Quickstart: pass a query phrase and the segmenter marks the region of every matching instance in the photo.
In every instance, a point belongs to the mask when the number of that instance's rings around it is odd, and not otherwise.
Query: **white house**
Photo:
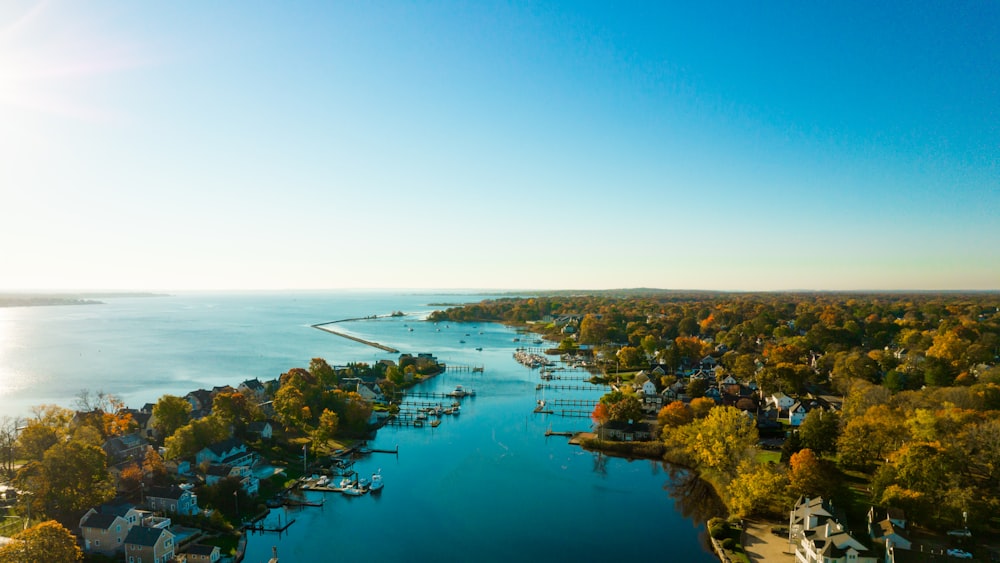
[[[822,498],[810,499],[801,497],[791,512],[789,518],[789,543],[794,546],[796,563],[878,563],[878,558],[875,553],[852,536],[836,519],[830,506]]]
[[[767,404],[772,404],[780,411],[786,411],[796,403],[796,401],[782,392],[773,393],[767,400]]]

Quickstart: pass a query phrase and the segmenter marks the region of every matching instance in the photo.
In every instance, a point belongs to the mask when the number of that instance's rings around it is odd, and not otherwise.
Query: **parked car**
[[[969,552],[964,551],[960,549],[953,548],[946,551],[947,555],[957,558],[966,559],[972,559],[973,555]]]

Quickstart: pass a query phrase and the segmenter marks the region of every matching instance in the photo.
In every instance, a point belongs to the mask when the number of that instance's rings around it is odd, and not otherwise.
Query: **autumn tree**
[[[337,375],[334,369],[322,358],[313,358],[310,362],[308,370],[310,374],[314,376],[320,385],[327,387],[335,387],[337,383]]]
[[[13,536],[11,542],[0,546],[0,563],[21,563],[25,561],[55,561],[68,563],[82,561],[83,555],[74,535],[60,523],[53,520],[48,520],[35,525]]]
[[[705,418],[713,408],[717,406],[715,402],[711,399],[703,397],[693,399],[689,404],[689,407],[695,419]]]
[[[657,418],[660,428],[672,428],[685,425],[693,421],[694,416],[690,408],[683,401],[673,401],[661,409],[658,414]]]
[[[665,444],[671,448],[679,448],[700,468],[716,472],[731,480],[735,475],[739,463],[750,455],[758,440],[756,425],[752,419],[733,407],[717,407],[712,409],[704,419],[698,419],[688,425],[679,427],[665,434]]]
[[[750,459],[746,459],[741,461],[737,469],[736,477],[731,481],[726,489],[728,497],[727,505],[735,517],[744,518],[766,511],[774,505],[780,505],[788,479],[776,464],[757,463]]]
[[[585,344],[600,344],[606,341],[608,328],[605,322],[599,319],[592,314],[585,315],[580,324],[580,343]]]
[[[830,497],[834,491],[835,487],[830,468],[821,461],[808,447],[792,455],[789,461],[789,489],[793,496],[803,495],[809,497],[821,496]]]
[[[646,364],[646,359],[643,350],[639,348],[630,346],[625,346],[618,350],[616,356],[619,362],[622,367],[638,367]]]
[[[324,409],[319,418],[318,424],[312,434],[313,440],[318,444],[322,444],[332,439],[336,434],[339,424],[339,418],[336,413],[328,409]]]

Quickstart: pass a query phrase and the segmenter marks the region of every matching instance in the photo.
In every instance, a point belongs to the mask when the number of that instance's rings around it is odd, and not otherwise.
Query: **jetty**
[[[397,349],[351,335],[329,328],[328,325],[343,321],[332,321],[334,322],[323,323],[311,325],[311,327],[351,340],[391,353],[400,353]]]
[[[603,387],[610,387],[606,384],[573,385],[559,384],[544,384],[540,383],[536,385],[536,391],[545,389],[554,390],[599,390]]]

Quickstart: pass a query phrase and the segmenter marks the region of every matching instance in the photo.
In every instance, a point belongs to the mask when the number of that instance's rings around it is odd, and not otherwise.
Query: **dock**
[[[560,436],[571,437],[575,434],[572,432],[567,432],[555,431],[548,429],[545,433],[545,437],[554,436]]]
[[[283,533],[297,520],[293,519],[281,526],[273,528],[266,527],[262,524],[252,524],[244,526],[245,530],[257,532],[264,532]]]
[[[540,383],[536,385],[536,390],[591,390],[589,391],[600,390],[609,387],[607,384],[571,385],[563,384]]]

